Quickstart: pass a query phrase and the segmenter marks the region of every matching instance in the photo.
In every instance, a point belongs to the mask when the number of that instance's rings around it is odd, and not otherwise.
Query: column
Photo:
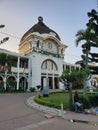
[[[4,79],[4,87],[6,91],[6,87],[7,77],[7,72],[5,72]]]
[[[55,84],[54,80],[55,78],[53,74],[52,81],[52,89],[55,89]]]
[[[20,61],[20,57],[18,57],[17,66],[17,91],[19,88],[19,67]]]

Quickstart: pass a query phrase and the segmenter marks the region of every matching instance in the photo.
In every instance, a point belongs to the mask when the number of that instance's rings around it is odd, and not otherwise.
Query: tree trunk
[[[84,82],[84,97],[86,94],[86,90],[87,92],[86,88],[87,90],[86,85],[86,79]]]
[[[72,101],[72,83],[70,83],[69,86],[69,106],[71,112],[73,108]]]

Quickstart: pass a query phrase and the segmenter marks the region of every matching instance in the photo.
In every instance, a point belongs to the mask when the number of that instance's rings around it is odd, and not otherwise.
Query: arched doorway
[[[58,72],[58,68],[56,64],[53,60],[49,59],[48,59],[44,61],[41,66],[41,72],[42,70],[41,77],[41,84],[43,87],[43,79],[47,77],[48,79],[49,77],[49,89],[58,89],[59,87],[59,83],[58,76],[59,78]]]
[[[28,89],[28,85],[26,77],[21,77],[19,83],[19,90],[20,90],[24,91]]]
[[[16,84],[16,78],[13,76],[9,76],[7,79],[6,85],[7,83],[6,91],[15,91],[16,90],[16,86],[17,82]]]

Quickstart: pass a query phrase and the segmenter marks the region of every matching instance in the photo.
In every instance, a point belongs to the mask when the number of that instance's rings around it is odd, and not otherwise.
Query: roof
[[[21,41],[28,35],[31,33],[36,32],[41,33],[39,34],[50,33],[51,32],[55,34],[56,38],[59,40],[61,40],[59,36],[55,31],[51,29],[43,23],[43,19],[40,15],[38,18],[38,23],[33,26],[25,33],[21,39]]]
[[[18,57],[28,58],[29,57],[15,52],[13,52],[5,49],[1,49],[0,47],[0,53],[4,53],[10,55]]]

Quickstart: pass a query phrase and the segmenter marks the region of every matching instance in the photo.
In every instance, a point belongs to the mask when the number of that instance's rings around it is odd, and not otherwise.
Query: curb
[[[34,98],[35,96],[31,97],[30,96],[27,100],[26,98],[26,104],[32,108],[34,108],[40,111],[54,115],[61,117],[65,116],[63,115],[66,114],[66,111],[62,111],[58,109],[45,106],[39,104],[34,101]]]
[[[26,105],[32,108],[36,109],[45,113],[52,114],[53,115],[61,118],[71,122],[74,123],[81,123],[90,124],[95,126],[98,125],[98,122],[97,122],[94,120],[93,119],[94,117],[95,119],[95,116],[90,115],[89,114],[90,117],[85,118],[87,116],[89,116],[87,115],[83,115],[79,113],[77,113],[66,111],[58,110],[58,109],[45,106],[39,104],[34,101],[34,97],[36,96],[31,96],[33,97],[28,97],[30,98],[26,99]],[[82,116],[83,116],[83,119],[79,118]],[[98,120],[98,117],[97,115],[96,119],[97,118],[96,120]],[[91,118],[92,117],[93,117],[91,121],[90,118],[91,120]]]

